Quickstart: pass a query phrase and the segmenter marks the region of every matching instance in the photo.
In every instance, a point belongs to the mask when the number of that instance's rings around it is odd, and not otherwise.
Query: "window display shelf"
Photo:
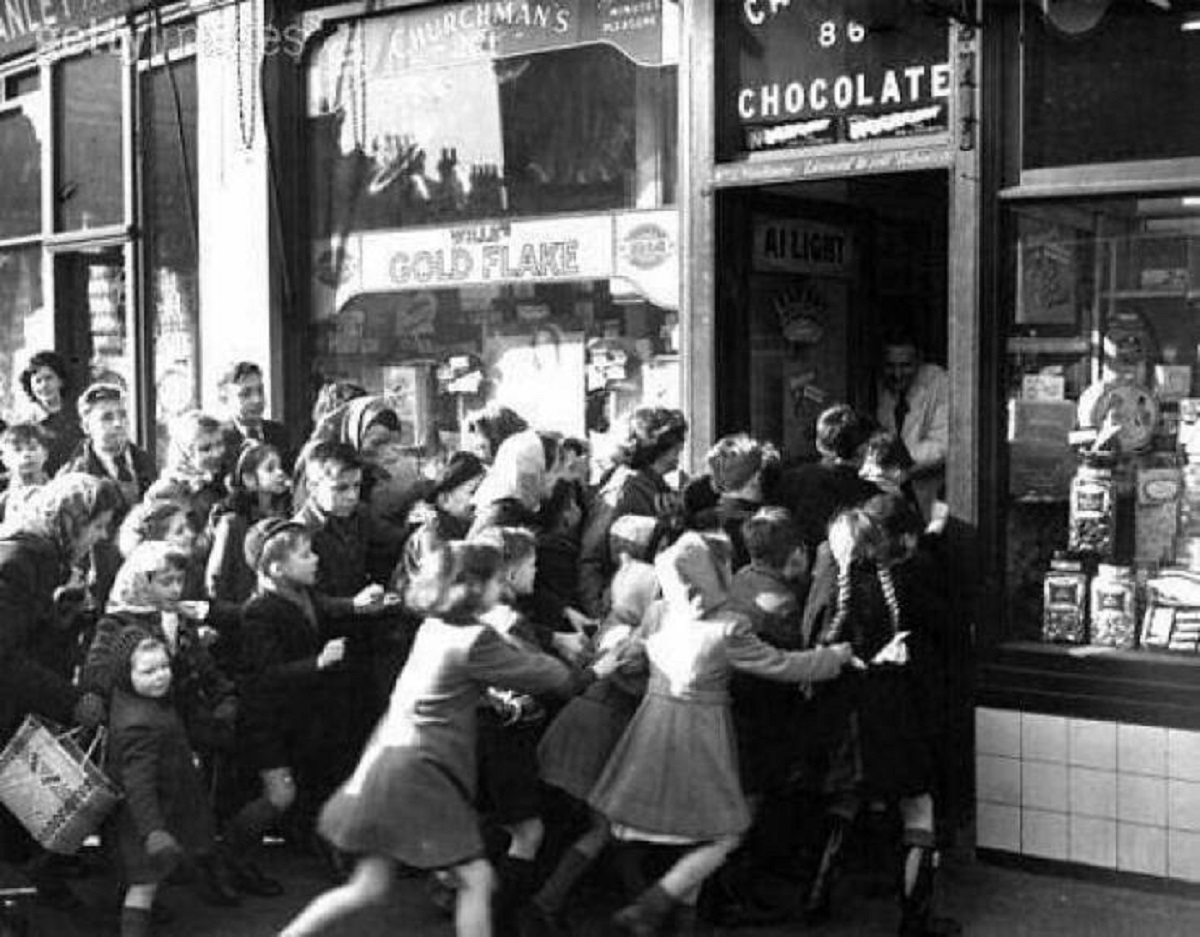
[[[1002,644],[991,650],[981,665],[977,706],[1021,709],[1059,715],[1186,729],[1200,729],[1200,655],[1139,650],[1125,651],[1113,649],[1019,641]]]

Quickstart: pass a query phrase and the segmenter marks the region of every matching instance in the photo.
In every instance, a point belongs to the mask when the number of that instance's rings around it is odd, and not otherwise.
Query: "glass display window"
[[[126,97],[123,88],[126,73],[121,57],[105,50],[60,61],[54,68],[54,121],[55,133],[54,202],[56,207],[55,230],[71,231],[116,225],[125,223],[124,117]]]
[[[18,378],[30,356],[39,349],[46,347],[53,334],[53,325],[44,306],[42,275],[42,251],[40,245],[0,248],[0,373],[6,376],[0,384],[0,414],[17,414],[28,403]]]
[[[44,99],[37,71],[31,71],[5,79],[0,97],[0,164],[5,168],[0,174],[0,240],[42,234],[41,188],[43,147],[47,136],[44,120]]]
[[[309,59],[307,124],[310,258],[308,352],[316,383],[344,378],[397,398],[410,446],[457,446],[466,414],[487,401],[505,402],[537,427],[581,437],[605,432],[621,415],[643,403],[679,406],[679,223],[676,202],[677,69],[671,31],[678,28],[676,3],[640,5],[636,16],[624,6],[569,1],[551,5],[436,4],[338,23],[315,46]]]
[[[1151,612],[1168,592],[1172,609],[1185,607],[1200,620],[1200,594],[1172,592],[1172,578],[1200,573],[1200,252],[1200,200],[1186,194],[1044,201],[1010,205],[1006,219],[1011,234],[1008,338],[1006,346],[1006,569],[1009,635],[1013,638],[1063,640],[1125,648],[1197,650],[1186,629],[1156,635],[1150,628]],[[1091,605],[1082,608],[1086,627],[1058,629],[1053,577],[1075,575],[1074,562],[1091,582]],[[1127,577],[1135,604],[1112,606],[1133,621],[1114,624],[1106,614],[1105,588],[1120,591]]]
[[[1095,0],[1084,2],[1058,2],[1022,5],[1021,83],[1022,87],[1022,169],[1038,169],[1085,164],[1200,157],[1200,123],[1194,119],[1195,103],[1200,95],[1200,3],[1190,0],[1161,3],[1144,0]]]

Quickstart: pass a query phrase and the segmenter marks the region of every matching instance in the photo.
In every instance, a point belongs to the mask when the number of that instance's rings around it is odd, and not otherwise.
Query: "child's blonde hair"
[[[500,550],[493,546],[478,542],[453,541],[440,549],[425,556],[406,593],[408,607],[418,613],[442,618],[451,621],[469,620],[486,610],[485,601],[488,584],[501,570],[502,558]]]
[[[108,605],[110,611],[121,610],[138,611],[156,608],[153,587],[155,577],[165,571],[186,572],[190,561],[185,554],[165,542],[147,541],[136,546],[125,560],[117,574],[110,593]]]

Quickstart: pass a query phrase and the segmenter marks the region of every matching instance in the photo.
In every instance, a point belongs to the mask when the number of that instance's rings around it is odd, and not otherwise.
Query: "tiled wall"
[[[977,847],[1200,883],[1200,732],[1053,716],[1009,710],[980,708],[976,709],[977,810]]]

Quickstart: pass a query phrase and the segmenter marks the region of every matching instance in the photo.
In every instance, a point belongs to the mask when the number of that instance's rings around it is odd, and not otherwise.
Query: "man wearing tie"
[[[290,471],[294,455],[286,427],[281,423],[264,418],[266,404],[263,377],[260,366],[253,362],[239,361],[228,367],[218,383],[219,398],[227,418],[223,426],[225,437],[227,458],[232,469],[245,442],[251,441],[269,444],[279,451],[284,468]]]
[[[932,504],[943,485],[949,432],[949,378],[945,369],[936,364],[923,362],[916,341],[908,333],[894,333],[886,336],[883,343],[881,374],[878,389],[877,420],[882,427],[895,433],[907,450],[913,462],[909,476],[924,518],[929,521]]]

